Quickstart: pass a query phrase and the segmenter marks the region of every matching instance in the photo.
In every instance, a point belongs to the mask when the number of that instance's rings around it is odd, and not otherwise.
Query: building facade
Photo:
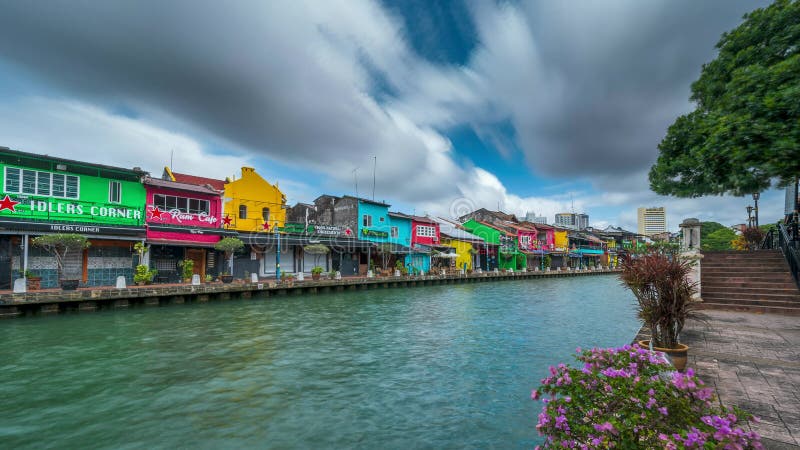
[[[147,255],[149,266],[158,270],[155,280],[161,282],[178,282],[183,278],[179,264],[181,260],[192,260],[194,273],[205,279],[206,275],[216,276],[228,271],[226,263],[213,247],[224,236],[235,236],[236,232],[222,228],[222,201],[220,193],[210,187],[146,177],[143,182],[146,189],[146,236],[150,249]]]
[[[555,216],[555,220],[554,225],[560,226],[577,230],[583,230],[589,227],[589,215],[582,213],[557,213]]]
[[[29,244],[31,238],[41,235],[60,233],[74,233],[86,236],[92,245],[86,250],[69,254],[64,269],[63,277],[79,280],[82,285],[91,286],[114,284],[118,276],[123,276],[132,284],[133,266],[133,244],[145,238],[144,217],[145,191],[140,179],[147,174],[137,168],[129,169],[82,162],[17,151],[2,147],[0,151],[0,185],[2,189],[0,207],[0,289],[10,288],[15,278],[21,278],[25,269],[42,278],[42,287],[54,287],[58,285],[57,269],[54,258]]]
[[[650,236],[661,233],[665,233],[667,230],[666,211],[664,207],[641,207],[637,209],[638,222],[638,234],[646,236]]]

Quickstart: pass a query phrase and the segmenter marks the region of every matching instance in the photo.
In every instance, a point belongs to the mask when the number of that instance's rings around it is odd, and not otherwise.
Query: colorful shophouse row
[[[64,271],[64,277],[79,279],[88,286],[113,284],[119,275],[132,280],[131,254],[134,243],[145,239],[145,188],[140,182],[145,173],[138,168],[128,169],[22,152],[0,147],[0,252],[0,289],[9,289],[13,279],[20,278],[26,269],[42,277],[42,287],[53,287],[57,285],[57,272],[54,258],[29,244],[31,237],[57,233],[78,233],[87,236],[91,245],[88,249],[67,255]]]

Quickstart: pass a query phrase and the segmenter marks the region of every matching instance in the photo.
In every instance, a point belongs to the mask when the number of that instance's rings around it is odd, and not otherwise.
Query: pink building
[[[223,236],[236,234],[223,228],[221,193],[209,187],[147,177],[143,182],[146,189],[146,238],[150,248],[148,254],[150,266],[158,270],[157,281],[177,281],[181,280],[179,262],[188,259],[194,261],[194,273],[204,278],[208,274],[217,274],[222,266],[221,256],[212,248]]]

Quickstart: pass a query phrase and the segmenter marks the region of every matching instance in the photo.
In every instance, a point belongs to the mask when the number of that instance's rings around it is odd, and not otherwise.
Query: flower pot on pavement
[[[679,347],[674,349],[663,348],[654,346],[653,350],[665,353],[675,368],[680,372],[684,372],[687,362],[688,346],[684,344],[678,344]],[[644,348],[650,348],[650,340],[643,340],[639,341],[639,345]]]

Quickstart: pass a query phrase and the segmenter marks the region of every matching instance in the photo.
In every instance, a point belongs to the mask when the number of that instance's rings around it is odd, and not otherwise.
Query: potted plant
[[[191,282],[191,279],[194,273],[194,261],[190,259],[184,259],[177,264],[181,269],[182,278],[186,283]]]
[[[758,434],[748,430],[746,420],[754,420],[752,416],[736,408],[726,409],[716,400],[713,389],[704,386],[702,381],[689,369],[685,374],[677,372],[666,373],[670,364],[657,354],[636,345],[626,345],[620,348],[577,350],[577,368],[564,364],[550,367],[547,377],[541,380],[541,386],[532,392],[531,399],[544,402],[536,427],[539,434],[545,437],[544,448],[602,448],[641,449],[666,448],[719,449],[723,448],[750,449],[762,448]]]
[[[233,269],[233,261],[232,257],[235,252],[240,250],[244,247],[244,243],[241,239],[232,237],[225,237],[215,244],[215,249],[222,252],[227,263],[228,268],[224,270],[220,278],[223,283],[231,283],[233,279],[231,272]]]
[[[205,276],[205,283],[212,283],[213,281],[213,276],[209,274]]]
[[[281,283],[285,284],[290,287],[293,286],[294,279],[294,275],[289,273],[283,272],[281,274]]]
[[[66,257],[73,252],[81,251],[87,248],[91,245],[87,238],[81,235],[68,233],[60,233],[35,237],[31,242],[35,246],[41,248],[54,256],[57,268],[59,282],[63,290],[76,290],[80,279],[63,279]]]
[[[667,353],[676,369],[683,370],[686,364],[688,346],[679,343],[679,336],[686,320],[694,316],[697,306],[692,297],[696,291],[696,283],[690,282],[688,276],[691,270],[691,263],[680,259],[675,255],[656,251],[634,258],[627,258],[622,262],[621,282],[631,290],[637,301],[637,315],[651,333],[651,340],[639,343],[643,346]]]
[[[134,275],[133,279],[134,279],[135,284],[140,285],[150,284],[157,273],[157,269],[151,269],[146,265],[140,264],[135,267]]]
[[[323,271],[323,268],[319,266],[316,266],[311,269],[312,279],[316,281],[319,280]]]
[[[41,277],[37,275],[29,270],[24,271],[24,277],[26,280],[27,290],[37,290],[41,289]]]
[[[320,244],[311,244],[303,247],[303,251],[314,256],[314,268],[320,267],[319,260],[321,256],[326,255],[330,252],[330,249],[324,245]],[[312,279],[317,280],[320,278],[318,277],[314,278],[314,269],[312,269]]]
[[[333,270],[327,273],[327,275],[329,280],[334,280],[336,275],[336,271],[333,271]]]

